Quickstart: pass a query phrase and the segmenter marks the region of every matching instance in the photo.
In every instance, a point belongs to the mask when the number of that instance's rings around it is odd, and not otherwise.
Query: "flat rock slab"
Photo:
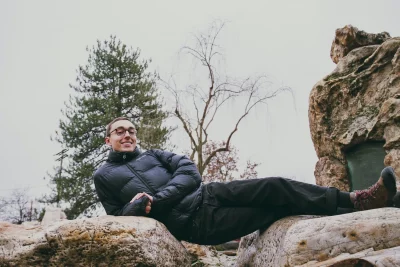
[[[398,261],[398,255],[393,260],[393,253],[398,252],[400,244],[400,210],[396,208],[379,209],[334,216],[315,218],[308,216],[297,216],[285,218],[275,223],[260,235],[256,232],[244,238],[241,243],[238,254],[238,266],[336,266],[321,264],[330,259],[333,265],[333,258],[369,261],[372,256],[379,257],[381,262],[387,260]],[[377,252],[391,248],[391,254],[387,252]],[[356,254],[369,249],[368,254]],[[351,259],[351,255],[357,255]]]
[[[190,256],[183,245],[172,236],[163,224],[149,218],[141,217],[125,217],[104,216],[95,218],[66,221],[60,221],[45,227],[39,225],[33,226],[14,225],[6,223],[0,223],[0,266],[6,266],[127,266],[191,266]]]

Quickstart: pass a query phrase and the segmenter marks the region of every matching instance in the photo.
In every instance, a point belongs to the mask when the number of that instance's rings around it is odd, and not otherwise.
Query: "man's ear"
[[[105,143],[110,146],[111,146],[110,139],[110,137],[106,137],[105,139]]]

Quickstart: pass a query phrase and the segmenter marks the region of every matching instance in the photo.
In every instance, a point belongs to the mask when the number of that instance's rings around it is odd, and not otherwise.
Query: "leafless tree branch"
[[[275,97],[280,93],[284,91],[291,91],[291,88],[282,88],[272,91],[267,91],[269,82],[266,76],[250,77],[241,80],[225,77],[223,80],[217,71],[216,58],[222,55],[219,50],[221,48],[217,45],[217,41],[226,23],[214,24],[207,34],[200,34],[194,35],[195,46],[183,46],[181,50],[195,59],[199,61],[206,70],[208,87],[207,89],[201,86],[195,85],[188,86],[185,90],[178,91],[175,83],[174,89],[167,83],[165,87],[171,92],[175,99],[175,109],[173,113],[181,122],[183,127],[191,142],[191,149],[190,158],[193,159],[196,157],[197,165],[200,172],[202,174],[210,162],[219,152],[228,151],[233,135],[238,131],[240,124],[256,106],[262,104]],[[233,128],[228,134],[223,146],[217,148],[209,154],[206,159],[203,159],[203,148],[209,140],[209,130],[223,106],[230,101],[236,99],[245,99],[242,113],[238,118]],[[184,102],[179,101],[179,95],[190,95],[193,104],[190,108],[195,111],[196,124],[191,127],[189,118],[184,118],[181,109],[183,109]]]

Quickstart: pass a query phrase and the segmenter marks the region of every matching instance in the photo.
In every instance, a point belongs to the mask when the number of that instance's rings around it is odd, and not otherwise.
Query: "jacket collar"
[[[133,152],[128,152],[110,151],[109,155],[108,156],[107,162],[113,162],[120,163],[129,161],[136,158],[136,157],[142,153],[140,149],[137,146]]]

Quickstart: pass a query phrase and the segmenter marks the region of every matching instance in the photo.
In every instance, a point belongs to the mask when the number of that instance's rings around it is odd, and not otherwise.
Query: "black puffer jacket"
[[[171,233],[179,239],[188,239],[186,228],[189,226],[189,220],[194,211],[200,206],[201,200],[201,177],[195,165],[188,157],[160,150],[149,150],[143,153],[137,148],[132,152],[110,152],[107,161],[94,173],[94,182],[98,196],[108,215],[125,216],[135,215],[130,212],[135,202],[129,203],[134,196],[138,193],[145,192],[154,197],[153,198],[152,208],[149,216],[154,218],[164,223]]]

